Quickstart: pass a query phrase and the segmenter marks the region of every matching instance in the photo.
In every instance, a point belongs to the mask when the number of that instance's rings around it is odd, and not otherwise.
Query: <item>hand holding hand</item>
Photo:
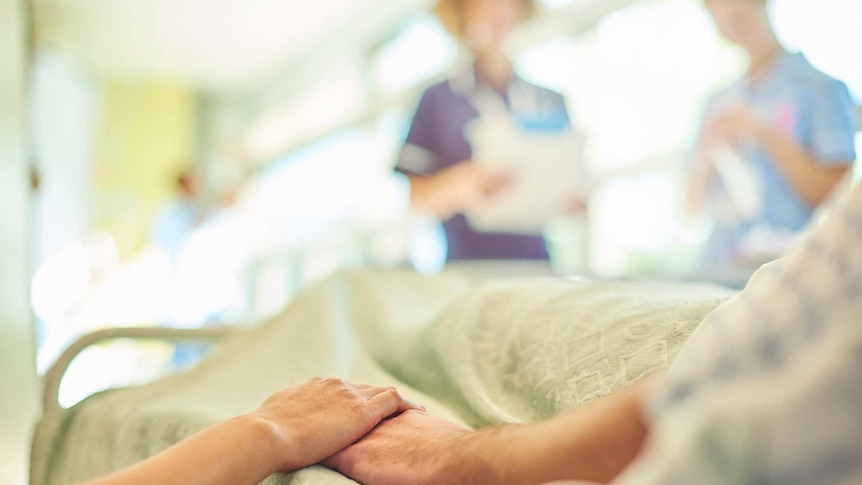
[[[286,457],[279,471],[287,472],[320,462],[355,442],[378,425],[383,420],[398,413],[415,409],[425,409],[400,395],[395,388],[355,385],[336,379],[325,379],[315,378],[302,384],[284,390],[271,396],[258,410],[249,416],[272,424],[281,447],[280,456]]]
[[[458,425],[419,411],[408,411],[394,418],[386,420],[361,440],[324,462],[327,467],[334,469],[362,483],[377,485],[397,485],[408,483],[418,485],[438,483],[444,472],[448,483],[471,483],[469,467],[471,462],[470,458],[465,456],[461,467],[455,468],[449,465],[455,462],[455,454],[468,452],[459,445],[460,441],[471,435],[470,431]]]

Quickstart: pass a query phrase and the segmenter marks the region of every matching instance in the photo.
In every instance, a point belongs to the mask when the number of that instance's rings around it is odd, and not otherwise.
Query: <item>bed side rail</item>
[[[208,327],[197,329],[178,329],[158,327],[150,328],[129,327],[125,328],[110,328],[94,332],[83,336],[78,339],[63,352],[46,374],[43,401],[43,411],[46,415],[64,410],[59,402],[59,391],[61,383],[71,363],[81,352],[89,347],[105,341],[119,339],[146,340],[157,340],[169,342],[184,342],[193,341],[216,342],[238,331],[237,327]]]

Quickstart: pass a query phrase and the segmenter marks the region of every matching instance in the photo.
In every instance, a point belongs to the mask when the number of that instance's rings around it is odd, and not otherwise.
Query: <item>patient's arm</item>
[[[274,472],[287,472],[319,462],[359,439],[384,419],[398,412],[420,408],[404,398],[393,388],[358,386],[332,379],[314,379],[273,395],[257,411],[208,428],[140,464],[93,482],[89,485],[140,484],[257,484]]]
[[[449,483],[534,485],[557,480],[579,480],[607,482],[624,470],[639,453],[647,432],[647,425],[642,413],[644,386],[639,386],[592,405],[536,424],[503,426],[472,432],[421,412],[408,412],[383,422],[363,439],[328,460],[325,464],[367,485],[434,484]]]

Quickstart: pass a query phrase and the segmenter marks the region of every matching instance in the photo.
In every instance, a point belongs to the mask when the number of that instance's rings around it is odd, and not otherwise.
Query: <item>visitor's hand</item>
[[[273,395],[256,411],[247,417],[264,421],[272,426],[281,450],[279,454],[285,458],[279,470],[287,472],[320,462],[355,442],[378,425],[382,420],[404,411],[423,408],[402,397],[395,388],[355,385],[336,379],[326,379],[314,378],[300,385],[286,389]]]
[[[458,425],[419,411],[409,411],[385,421],[361,440],[327,460],[323,464],[367,485],[398,485],[409,484],[418,485],[440,483],[440,477],[445,474],[445,483],[474,483],[469,479],[473,471],[465,469],[473,462],[466,455],[469,451],[460,444],[471,435],[470,431]],[[462,458],[461,465],[453,466],[457,461],[455,457]]]
[[[411,200],[414,207],[432,213],[442,220],[446,220],[458,213],[466,212],[490,198],[510,182],[510,177],[502,173],[490,171],[486,168],[471,161],[465,161],[424,177],[411,177]]]

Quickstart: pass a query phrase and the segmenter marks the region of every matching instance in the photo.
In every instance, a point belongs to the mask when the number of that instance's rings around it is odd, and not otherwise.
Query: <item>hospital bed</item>
[[[139,461],[216,422],[255,409],[270,393],[315,376],[334,376],[357,382],[397,386],[408,396],[426,405],[430,413],[474,427],[537,420],[592,402],[669,367],[678,350],[709,312],[733,295],[728,289],[710,285],[637,282],[576,281],[547,277],[490,279],[455,270],[431,278],[404,271],[343,273],[304,291],[283,313],[255,327],[242,329],[208,328],[197,330],[145,329],[109,329],[84,337],[67,350],[47,375],[43,418],[38,426],[32,449],[31,485],[64,485],[102,475]],[[217,342],[219,348],[197,366],[143,386],[101,392],[66,410],[58,404],[58,392],[64,373],[75,356],[90,345],[116,338],[175,341],[188,340]],[[289,475],[272,475],[264,484],[342,484],[355,482],[322,467],[311,467]]]

